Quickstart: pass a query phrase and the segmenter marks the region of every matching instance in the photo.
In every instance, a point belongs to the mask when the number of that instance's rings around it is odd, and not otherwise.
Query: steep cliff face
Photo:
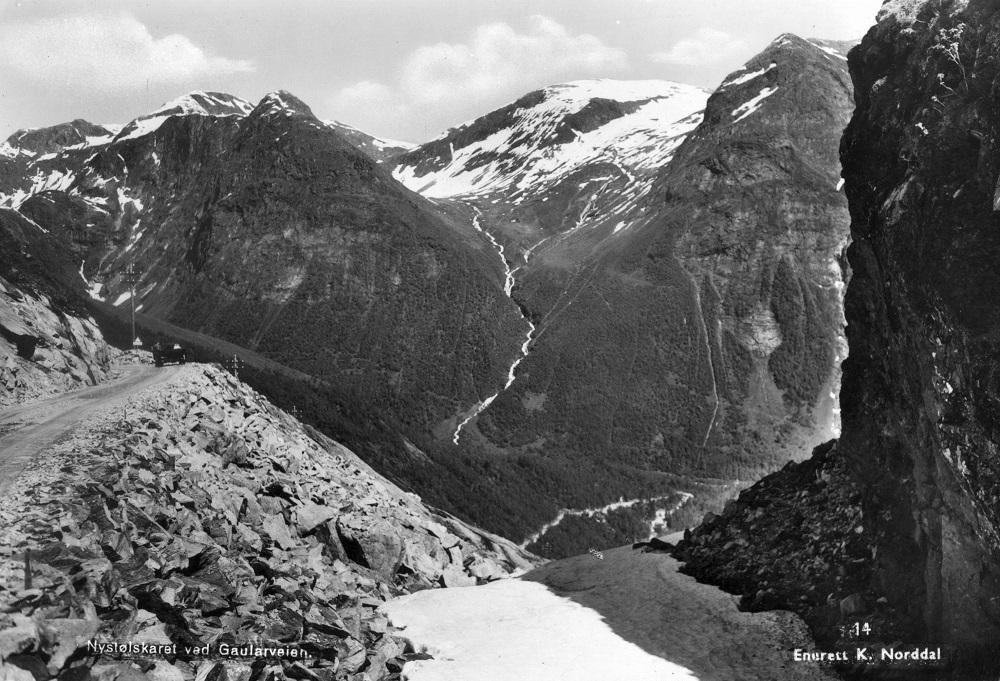
[[[844,366],[842,400],[844,431],[840,446],[864,488],[865,527],[875,537],[875,584],[900,611],[914,636],[958,645],[969,657],[994,651],[1000,632],[1000,462],[1000,371],[996,368],[1000,342],[1000,268],[1000,190],[1000,113],[995,104],[1000,81],[1000,9],[995,2],[892,3],[886,4],[875,27],[850,57],[858,108],[843,140],[842,157],[852,220],[853,245],[848,253],[853,273],[846,299],[850,356]]]
[[[858,108],[842,140],[841,155],[851,216],[850,279],[845,298],[849,355],[842,368],[842,435],[836,447],[817,450],[810,467],[832,463],[846,471],[852,491],[847,507],[822,502],[821,493],[804,480],[794,497],[799,507],[825,506],[824,532],[833,532],[822,545],[811,541],[811,532],[739,546],[727,543],[744,525],[780,522],[780,499],[750,517],[744,502],[700,526],[679,548],[692,574],[754,596],[752,578],[771,574],[766,552],[776,547],[802,565],[820,566],[816,582],[828,585],[831,603],[841,602],[841,613],[824,613],[787,587],[778,589],[770,606],[802,611],[816,630],[852,618],[872,622],[879,640],[953,646],[955,679],[995,678],[998,665],[995,651],[1000,632],[1000,377],[996,360],[1000,346],[1000,272],[995,265],[1000,257],[1000,117],[995,102],[1000,83],[1000,7],[991,2],[947,3],[888,2],[877,24],[849,57]],[[792,468],[769,481],[770,489],[796,482]],[[845,556],[823,556],[823,545],[854,546]],[[771,494],[761,484],[741,497],[745,503]],[[743,571],[743,566],[762,567],[759,574]],[[843,523],[845,517],[860,517],[860,524]]]
[[[0,207],[0,408],[35,397],[96,383],[106,377],[114,350],[107,346],[98,327],[86,311],[82,298],[83,284],[67,256],[44,228],[13,210]]]

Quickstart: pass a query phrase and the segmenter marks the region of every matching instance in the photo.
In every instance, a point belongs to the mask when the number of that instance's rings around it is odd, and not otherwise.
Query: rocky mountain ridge
[[[381,138],[367,133],[349,124],[334,120],[330,120],[325,123],[339,132],[343,137],[381,164],[414,148],[416,145],[404,141]]]

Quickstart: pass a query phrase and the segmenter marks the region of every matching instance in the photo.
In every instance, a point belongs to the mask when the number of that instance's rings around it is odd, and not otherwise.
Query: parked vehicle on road
[[[173,363],[180,364],[185,364],[187,360],[187,350],[181,345],[176,343],[172,344],[158,342],[153,345],[152,350],[153,358],[155,366],[161,367],[165,364]]]

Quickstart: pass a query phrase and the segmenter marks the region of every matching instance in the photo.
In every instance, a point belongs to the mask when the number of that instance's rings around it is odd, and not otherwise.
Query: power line
[[[135,299],[135,291],[138,278],[134,265],[130,263],[125,270],[125,277],[130,289],[131,313],[131,335],[133,347],[135,344],[135,340],[137,339],[135,317],[136,310]]]

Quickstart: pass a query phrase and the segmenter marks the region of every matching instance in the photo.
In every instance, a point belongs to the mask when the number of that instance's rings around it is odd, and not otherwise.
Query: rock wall
[[[376,609],[393,595],[424,588],[478,584],[533,567],[538,560],[506,541],[432,510],[379,476],[348,450],[302,425],[221,370],[189,364],[164,386],[145,392],[129,405],[127,422],[119,412],[100,415],[81,427],[20,477],[14,497],[0,500],[0,653],[5,662],[0,678],[127,680],[260,679],[345,679],[373,681],[397,674],[413,655]],[[120,659],[80,650],[91,639],[211,646],[258,641],[292,645],[311,653],[308,661],[225,659],[178,654]],[[30,550],[32,583],[24,584],[24,552]]]
[[[910,636],[955,645],[970,664],[980,655],[988,667],[996,667],[995,648],[1000,632],[1000,457],[1000,372],[997,368],[1000,332],[1000,224],[996,186],[1000,169],[1000,113],[995,104],[1000,85],[1000,8],[995,2],[885,3],[879,22],[850,57],[858,108],[842,142],[842,160],[852,218],[851,279],[845,302],[850,350],[841,393],[843,428],[841,447],[857,479],[864,485],[865,526],[875,539],[874,583],[902,613]]]
[[[842,141],[841,156],[852,221],[852,244],[847,252],[852,275],[844,301],[850,354],[843,366],[841,401],[843,433],[831,453],[818,449],[810,466],[834,456],[857,489],[862,555],[833,563],[824,578],[855,569],[858,598],[846,604],[847,614],[877,624],[879,640],[944,646],[954,652],[953,679],[995,678],[1000,665],[995,652],[1000,633],[1000,357],[1000,216],[1000,112],[996,105],[1000,84],[1000,6],[995,2],[886,2],[877,23],[849,57],[857,109]],[[707,522],[679,547],[694,574],[753,596],[755,587],[746,568],[760,565],[775,542],[725,548],[746,524],[746,512],[738,509]],[[842,508],[824,501],[828,542],[851,542],[853,529],[842,525]],[[782,549],[801,565],[822,557],[822,550],[806,534]],[[796,590],[787,585],[777,590],[777,606],[795,608]],[[823,497],[803,482],[799,505],[812,508]],[[779,522],[783,505],[771,504],[758,528]],[[776,475],[777,482],[794,485],[796,474],[791,468]],[[822,627],[822,612],[810,624]]]
[[[94,384],[107,377],[111,360],[116,351],[107,345],[93,320],[58,311],[45,294],[25,292],[0,276],[0,408],[33,398]]]

